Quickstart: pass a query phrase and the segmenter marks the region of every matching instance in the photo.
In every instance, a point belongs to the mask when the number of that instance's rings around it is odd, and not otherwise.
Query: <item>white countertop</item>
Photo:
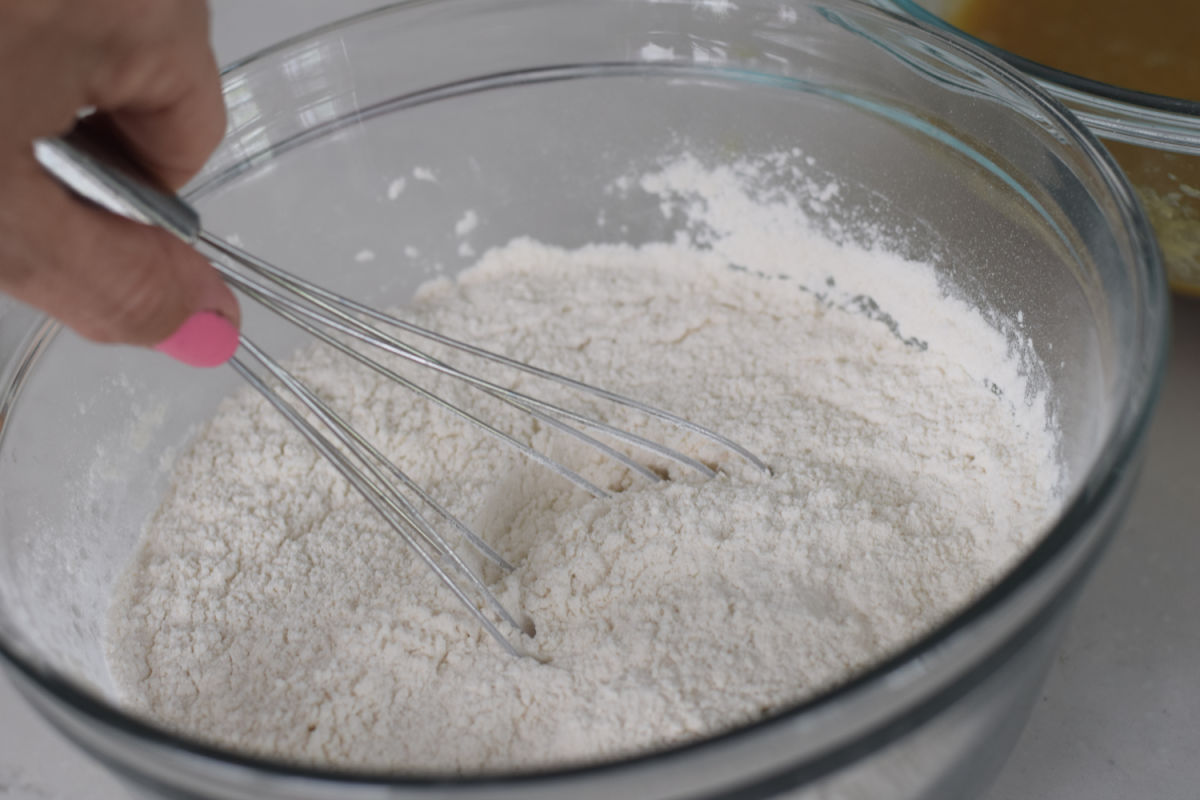
[[[1012,757],[985,800],[1195,800],[1200,797],[1200,559],[1200,300],[1175,300],[1172,351],[1159,412],[1152,427],[1142,481],[1122,531],[1085,592],[1034,714]],[[128,800],[130,794],[103,769],[76,751],[29,709],[6,681],[0,678],[0,800]],[[285,36],[378,4],[378,0],[212,0],[214,41],[222,64]]]

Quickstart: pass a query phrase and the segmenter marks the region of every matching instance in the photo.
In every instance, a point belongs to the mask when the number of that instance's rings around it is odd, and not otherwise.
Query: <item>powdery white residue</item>
[[[306,353],[293,364],[296,374],[517,567],[507,575],[490,568],[484,574],[504,604],[532,622],[537,634],[523,643],[542,660],[507,657],[341,479],[256,393],[232,396],[176,463],[173,483],[114,599],[107,645],[111,670],[130,707],[180,731],[247,752],[318,765],[467,772],[588,762],[696,739],[748,721],[838,684],[931,629],[991,584],[1038,536],[1057,510],[1055,438],[1035,408],[992,393],[977,375],[1007,375],[995,334],[966,306],[945,298],[926,266],[851,245],[836,246],[812,232],[787,204],[744,204],[744,186],[694,164],[648,177],[645,185],[671,203],[700,191],[710,238],[704,250],[684,241],[643,246],[595,245],[570,252],[523,239],[487,253],[471,271],[426,283],[404,315],[413,322],[665,407],[736,439],[771,463],[765,476],[715,445],[588,398],[549,396],[690,453],[721,470],[712,480],[651,457],[670,479],[653,484],[525,416],[508,414],[462,384],[420,372],[421,383],[569,464],[613,495],[598,500],[552,477],[510,448],[326,348]],[[883,320],[825,302],[799,284],[832,271],[847,291],[869,286],[907,337],[920,336],[928,346],[907,343]],[[528,378],[488,371],[494,380],[532,392]]]
[[[387,198],[393,201],[399,198],[406,186],[406,181],[404,177],[399,177],[390,182],[387,188]]]
[[[810,252],[802,259],[794,255],[797,238],[811,217],[823,215],[841,189],[835,181],[810,179],[797,172],[795,177],[803,182],[802,191],[762,201],[746,189],[747,180],[761,179],[759,163],[742,161],[709,169],[694,158],[686,156],[641,179],[640,188],[660,198],[663,213],[669,215],[681,209],[694,227],[703,227],[705,244],[730,264],[747,266],[759,273],[796,284],[841,307],[857,307],[892,321],[898,338],[932,348],[959,364],[977,381],[1028,407],[1019,410],[1026,424],[1049,424],[1048,399],[1042,386],[1030,379],[1029,370],[1036,360],[1029,340],[1018,353],[1010,353],[1010,340],[967,303],[951,295],[939,284],[937,271],[930,265],[910,262],[895,253],[875,248],[870,259],[844,259],[845,247],[831,239],[809,235],[804,245]],[[768,159],[768,167],[777,170],[804,154],[794,150],[788,158]]]
[[[437,182],[437,177],[433,170],[425,167],[415,167],[412,172],[412,175],[415,180],[426,182]]]
[[[698,64],[719,64],[724,63],[727,59],[726,50],[722,47],[710,42],[702,43],[693,41],[691,53],[692,57],[692,62]]]
[[[693,0],[693,6],[697,8],[702,8],[707,10],[718,16],[724,16],[739,8],[732,0]]]
[[[468,258],[475,255],[475,251],[471,244],[467,242],[461,242],[457,248],[457,252],[460,257]]]
[[[369,249],[362,249],[355,254],[354,259],[356,263],[368,263],[375,260],[376,256],[375,252]]]
[[[420,254],[419,249],[411,245],[406,245],[403,249],[403,253],[406,258],[413,259],[419,257]]]
[[[668,61],[675,59],[675,52],[673,48],[661,46],[653,43],[648,43],[640,49],[639,54],[642,61]]]
[[[467,210],[459,220],[455,223],[455,233],[459,236],[465,236],[475,230],[479,223],[478,213],[473,210]]]

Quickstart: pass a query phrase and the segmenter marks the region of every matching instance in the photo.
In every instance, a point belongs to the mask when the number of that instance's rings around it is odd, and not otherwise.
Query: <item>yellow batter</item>
[[[1044,65],[1114,85],[1144,92],[1200,101],[1200,3],[1195,0],[1080,0],[965,0],[950,21],[978,38]]]

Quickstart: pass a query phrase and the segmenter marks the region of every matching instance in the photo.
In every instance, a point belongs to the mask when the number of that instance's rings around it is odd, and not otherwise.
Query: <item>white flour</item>
[[[836,246],[806,230],[794,200],[750,203],[734,171],[707,172],[685,161],[641,184],[708,226],[706,253],[687,245],[595,246],[569,252],[522,240],[489,254],[461,279],[427,285],[406,315],[419,323],[648,401],[720,430],[768,460],[775,475],[762,476],[719,449],[587,401],[578,404],[721,465],[720,477],[708,481],[671,466],[671,481],[652,485],[450,385],[433,384],[620,493],[601,501],[574,490],[495,442],[341,358],[318,350],[296,365],[300,376],[517,566],[512,574],[487,573],[503,603],[532,620],[537,634],[525,644],[547,662],[507,657],[342,481],[265,402],[248,392],[231,399],[176,464],[175,480],[113,602],[109,664],[131,707],[193,735],[251,752],[322,765],[462,771],[521,768],[598,759],[695,738],[749,720],[837,683],[927,631],[991,583],[1043,529],[1055,509],[1054,441],[1041,406],[1006,355],[1007,342],[964,305],[943,298],[929,268],[882,253]],[[865,285],[891,318],[881,321],[830,306],[853,297]],[[829,287],[824,303],[798,286]],[[837,187],[819,187],[809,198],[829,200]],[[727,267],[732,263],[774,276],[769,280]]]

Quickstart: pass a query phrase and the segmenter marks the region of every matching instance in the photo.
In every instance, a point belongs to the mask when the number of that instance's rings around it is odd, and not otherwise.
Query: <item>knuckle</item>
[[[97,98],[97,104],[106,109],[119,108],[128,104],[143,102],[152,98],[157,103],[175,93],[174,85],[177,81],[177,70],[173,69],[170,62],[171,57],[156,46],[116,52],[94,71],[91,77],[92,94]]]
[[[206,16],[198,16],[193,8],[195,4],[184,0],[114,0],[115,9],[113,20],[116,25],[114,32],[128,46],[149,46],[161,44],[173,46],[192,38],[207,38]],[[207,15],[206,6],[201,3],[201,12]]]
[[[189,12],[189,4],[178,0],[113,0],[104,35],[106,57],[92,75],[92,87],[98,93],[112,96],[120,102],[132,97],[168,97],[180,91],[180,86],[186,83],[187,54],[195,42],[207,47],[206,19]]]

